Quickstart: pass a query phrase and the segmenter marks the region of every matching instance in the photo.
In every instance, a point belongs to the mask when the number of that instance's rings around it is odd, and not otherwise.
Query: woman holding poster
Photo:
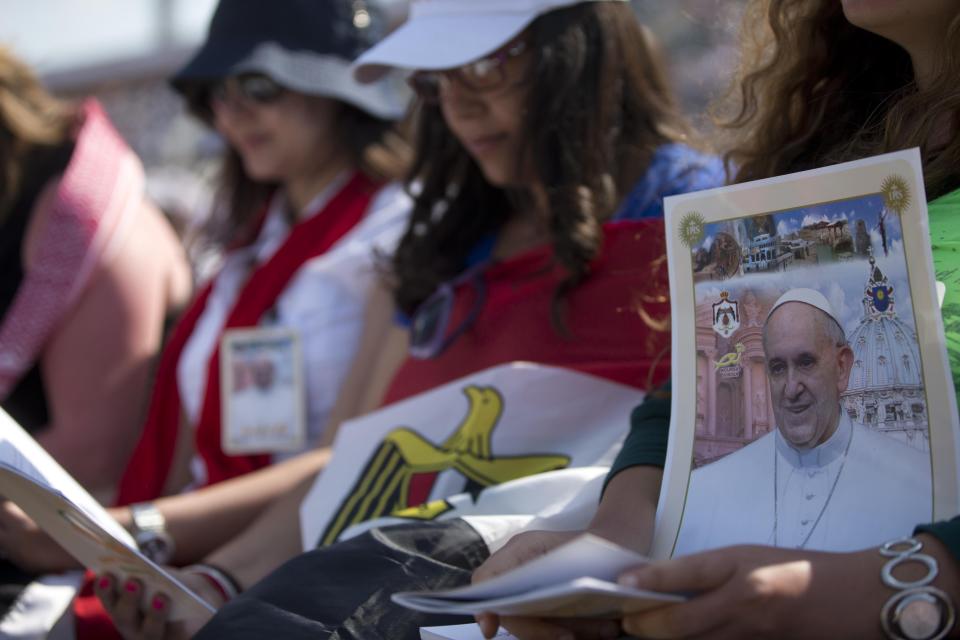
[[[960,285],[955,256],[960,246],[960,136],[958,132],[960,7],[950,0],[915,2],[757,0],[749,4],[744,36],[743,102],[729,122],[735,139],[730,157],[738,168],[737,181],[748,181],[915,146],[921,148],[935,266],[955,390],[960,388]],[[661,638],[939,638],[955,632],[955,606],[960,600],[960,525],[955,522],[918,528],[915,544],[837,554],[759,546],[726,548],[643,567],[622,576],[622,583],[644,589],[700,593],[687,603],[624,618],[622,630],[640,637]],[[487,564],[483,575],[487,577],[556,543],[539,534],[519,542]],[[548,637],[565,632],[557,623],[527,619],[503,621],[520,638]],[[928,574],[929,587],[897,583],[884,573],[897,564],[926,565],[913,575],[896,568],[895,576],[908,581]],[[881,252],[888,239],[885,226],[876,226]],[[482,619],[489,638],[496,628],[492,616]],[[624,474],[611,477],[609,488],[621,484]],[[669,412],[654,417],[666,421]],[[854,228],[852,248],[858,244]]]

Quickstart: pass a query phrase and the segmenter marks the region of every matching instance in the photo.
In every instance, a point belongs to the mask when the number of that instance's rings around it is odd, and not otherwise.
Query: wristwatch
[[[158,564],[166,564],[172,559],[174,551],[174,541],[167,531],[165,518],[152,502],[134,504],[129,506],[132,520],[130,530],[141,552],[148,558]]]

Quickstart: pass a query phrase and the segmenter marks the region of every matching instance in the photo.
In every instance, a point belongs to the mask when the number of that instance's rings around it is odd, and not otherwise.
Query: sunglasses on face
[[[244,74],[230,77],[216,83],[210,88],[208,98],[212,106],[216,104],[226,104],[238,99],[251,104],[265,105],[276,102],[287,90],[265,74]]]
[[[457,68],[437,71],[419,71],[410,76],[408,83],[419,98],[425,102],[434,104],[439,101],[441,89],[454,80],[471,90],[482,92],[496,91],[508,85],[506,62],[524,53],[527,47],[524,41],[516,41],[493,54]]]

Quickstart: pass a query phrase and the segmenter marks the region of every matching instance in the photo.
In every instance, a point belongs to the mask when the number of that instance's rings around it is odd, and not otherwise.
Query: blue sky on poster
[[[863,315],[863,295],[870,273],[868,259],[856,258],[848,261],[819,264],[795,263],[784,272],[747,274],[720,282],[714,281],[700,282],[696,287],[697,304],[718,301],[721,291],[728,291],[732,299],[743,299],[749,289],[763,293],[772,300],[788,289],[799,287],[810,287],[818,290],[828,298],[839,316],[839,320],[848,334],[858,325]],[[885,227],[887,238],[887,252],[885,256],[878,226],[880,214],[883,210],[882,196],[874,195],[772,214],[776,227],[792,232],[809,223],[847,219],[851,232],[855,232],[855,220],[864,219],[870,235],[871,245],[877,264],[891,282],[897,315],[911,328],[915,328],[900,221],[896,215],[886,214]],[[729,231],[728,222],[707,224],[706,231],[712,237],[720,230]],[[710,247],[706,237],[701,246]]]

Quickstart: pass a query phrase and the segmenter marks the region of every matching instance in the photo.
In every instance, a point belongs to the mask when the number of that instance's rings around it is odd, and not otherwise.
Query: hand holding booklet
[[[501,615],[551,617],[616,617],[685,600],[682,595],[636,590],[616,583],[617,576],[627,569],[648,562],[647,558],[595,536],[585,534],[520,567],[484,582],[451,590],[427,592],[402,592],[393,595],[394,602],[410,608],[431,613],[460,614],[474,614],[486,611]]]
[[[38,444],[7,414],[0,409],[0,495],[16,504],[44,531],[82,564],[97,573],[111,573],[119,579],[136,578],[143,582],[148,599],[160,590],[171,599],[171,621],[201,616],[214,609],[171,575],[142,555],[130,535]]]

